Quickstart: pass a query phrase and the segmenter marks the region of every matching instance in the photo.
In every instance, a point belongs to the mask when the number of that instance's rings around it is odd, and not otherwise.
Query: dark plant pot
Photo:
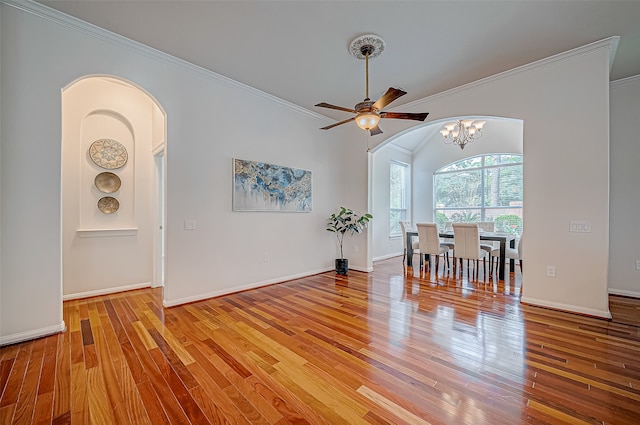
[[[343,275],[347,275],[348,269],[348,259],[335,259],[335,270],[337,274]]]

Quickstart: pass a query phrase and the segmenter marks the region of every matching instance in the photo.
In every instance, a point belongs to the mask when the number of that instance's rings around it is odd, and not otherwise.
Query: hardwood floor
[[[405,270],[399,257],[376,263],[372,274],[350,271],[347,278],[331,272],[183,306],[162,309],[160,290],[140,290],[64,303],[64,317],[68,332],[0,349],[0,424],[385,424],[640,424],[640,328],[519,304],[519,271],[505,282],[473,282],[447,275],[438,279],[416,269]]]
[[[640,299],[615,295],[609,295],[610,310],[613,321],[634,326],[640,326]]]

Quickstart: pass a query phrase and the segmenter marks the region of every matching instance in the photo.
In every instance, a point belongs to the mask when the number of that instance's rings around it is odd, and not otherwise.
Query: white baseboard
[[[391,258],[402,256],[403,256],[403,253],[401,252],[399,253],[394,253],[377,257],[372,259],[373,262],[384,260]]]
[[[635,298],[640,298],[640,291],[633,291],[618,289],[613,288],[609,288],[607,292],[611,295],[617,295]]]
[[[542,300],[523,296],[521,298],[521,302],[532,305],[542,307],[546,307],[558,310],[566,311],[566,312],[583,314],[591,316],[599,317],[608,319],[612,318],[611,314],[609,310],[601,310],[586,308],[569,304],[550,302],[546,300]]]
[[[327,267],[329,268],[320,269],[315,271],[311,271],[295,275],[286,276],[239,286],[210,292],[172,300],[163,300],[163,307],[171,307],[212,298],[229,294],[257,288],[273,284],[280,283],[313,275],[324,273],[328,271],[334,270],[334,267]]]
[[[151,282],[143,282],[143,283],[121,286],[114,287],[91,291],[63,295],[63,301],[85,298],[121,292],[138,289],[147,288],[152,287]]]
[[[349,266],[349,270],[352,270],[364,272],[368,273],[373,272],[373,267],[368,268],[368,267],[353,266]]]
[[[18,333],[5,336],[0,336],[0,346],[18,343],[23,342],[34,339],[47,336],[58,333],[66,331],[66,326],[64,320],[60,324],[43,328],[33,330],[25,332]]]

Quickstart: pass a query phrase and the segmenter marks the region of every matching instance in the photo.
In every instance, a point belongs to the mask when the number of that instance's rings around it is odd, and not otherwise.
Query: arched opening
[[[371,256],[374,261],[403,255],[402,235],[392,221],[396,220],[398,205],[391,205],[394,196],[391,192],[392,187],[400,187],[404,192],[403,196],[395,195],[395,200],[402,199],[401,207],[404,211],[403,221],[420,222],[436,222],[434,203],[433,180],[435,171],[447,165],[465,158],[497,153],[522,155],[523,151],[523,120],[482,116],[466,116],[464,117],[448,117],[420,125],[398,134],[371,150],[373,156],[371,177],[372,199],[371,211],[376,220],[373,230]],[[472,144],[466,146],[464,150],[455,145],[445,144],[440,131],[445,123],[465,118],[486,120],[483,136]],[[404,167],[404,183],[400,185],[393,181],[393,169],[399,166]]]
[[[86,76],[71,83],[62,90],[62,269],[63,300],[67,300],[145,287],[162,285],[162,274],[157,271],[162,263],[162,221],[164,206],[164,173],[157,171],[165,165],[166,115],[156,100],[142,89],[125,80],[111,76]]]

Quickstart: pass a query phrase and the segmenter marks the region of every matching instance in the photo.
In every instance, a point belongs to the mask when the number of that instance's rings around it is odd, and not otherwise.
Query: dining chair
[[[467,258],[467,269],[469,269],[469,260],[473,260],[475,265],[476,280],[478,276],[479,260],[483,259],[483,272],[487,275],[486,260],[488,252],[480,248],[479,228],[477,223],[453,223],[454,239],[455,244],[454,255],[454,270],[457,265],[456,259],[460,259],[460,267],[463,268],[463,260]]]
[[[442,238],[440,242],[441,244],[446,245],[452,250],[454,249],[455,244],[453,240],[449,238]],[[445,229],[443,230],[451,230],[452,228],[452,223],[454,223],[449,221],[445,223]]]
[[[522,265],[523,261],[522,256],[522,242],[523,234],[521,234],[519,239],[517,243],[517,248],[506,247],[505,252],[505,260],[509,259],[519,260],[519,264],[521,273],[522,273]],[[498,248],[491,251],[491,269],[493,272],[494,266],[494,259],[499,260],[500,256],[500,249]],[[497,268],[498,261],[496,261],[496,270]],[[513,270],[510,271],[513,272]]]
[[[429,260],[428,256],[435,255],[436,275],[438,270],[440,255],[445,255],[447,262],[447,267],[449,267],[448,254],[450,248],[446,245],[440,243],[437,225],[434,223],[417,223],[418,238],[420,255],[420,267],[423,268],[423,258],[428,264],[432,264]]]
[[[403,238],[403,263],[405,262],[407,253],[407,231],[414,230],[411,222],[407,221],[399,221]],[[414,254],[419,253],[419,246],[418,241],[415,236],[412,236],[412,246]]]
[[[495,232],[495,222],[491,221],[482,221],[478,223],[479,230],[485,232]],[[490,254],[493,249],[495,249],[497,244],[495,243],[481,243],[480,248],[486,251]]]

